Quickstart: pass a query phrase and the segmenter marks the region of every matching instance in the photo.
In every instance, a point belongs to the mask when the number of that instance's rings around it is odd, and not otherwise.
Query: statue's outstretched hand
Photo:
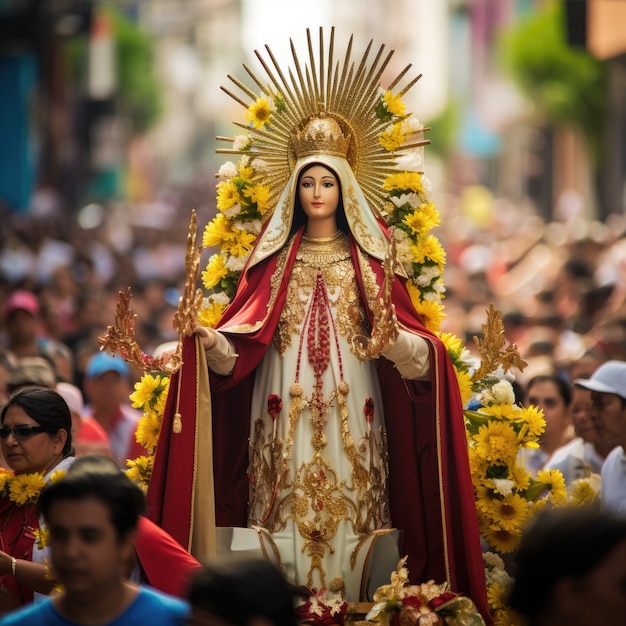
[[[195,326],[193,329],[191,334],[199,334],[204,350],[207,351],[214,347],[217,343],[218,339],[218,333],[212,328],[205,327],[201,326]]]

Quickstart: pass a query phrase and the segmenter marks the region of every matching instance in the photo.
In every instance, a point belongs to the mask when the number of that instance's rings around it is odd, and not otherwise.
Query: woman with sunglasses
[[[65,401],[55,390],[38,387],[26,387],[14,393],[0,412],[0,446],[7,463],[14,473],[0,474],[0,557],[0,612],[12,609],[32,601],[34,592],[45,594],[50,592],[54,583],[47,574],[43,551],[35,547],[36,531],[39,527],[36,511],[36,500],[41,489],[56,471],[67,469],[75,459],[71,438],[71,414]]]

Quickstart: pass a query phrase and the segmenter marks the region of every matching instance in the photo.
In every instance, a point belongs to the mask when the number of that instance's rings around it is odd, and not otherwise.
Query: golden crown
[[[309,120],[301,131],[295,131],[292,135],[292,140],[293,148],[297,158],[314,154],[325,154],[338,156],[347,158],[348,150],[350,142],[350,134],[346,137],[337,121],[331,117],[321,114]]]

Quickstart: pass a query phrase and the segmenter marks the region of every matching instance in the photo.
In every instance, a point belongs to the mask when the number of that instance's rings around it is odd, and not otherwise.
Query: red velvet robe
[[[406,328],[422,336],[430,346],[431,381],[427,382],[402,379],[391,362],[384,358],[378,360],[389,453],[389,495],[392,526],[404,532],[401,553],[408,554],[408,566],[413,583],[449,581],[451,588],[472,598],[487,622],[492,623],[487,606],[484,570],[468,457],[462,405],[453,365],[442,342],[426,329],[413,308],[403,279],[395,277],[392,296],[399,322]],[[248,440],[250,428],[250,402],[255,370],[274,336],[286,297],[288,280],[295,258],[301,232],[291,250],[275,301],[268,306],[271,278],[276,270],[278,254],[268,258],[243,273],[234,299],[219,324],[220,328],[263,321],[258,330],[247,334],[227,333],[239,356],[232,374],[225,377],[211,374],[216,516],[216,526],[246,526],[248,494]],[[162,524],[166,518],[171,526],[165,528],[184,544],[188,546],[192,516],[190,469],[178,465],[192,465],[193,429],[186,425],[188,446],[170,432],[174,401],[169,397],[162,432],[168,432],[167,439],[159,442],[148,498],[153,519]],[[190,424],[193,405],[191,397],[198,382],[189,369],[194,353],[193,341],[187,341],[184,350],[185,367],[172,380],[171,391],[181,385],[180,397],[184,423]],[[363,303],[367,302],[357,260],[356,243],[351,239],[352,256]],[[368,257],[380,286],[384,275],[379,260]],[[181,494],[183,484],[187,486],[186,493]]]

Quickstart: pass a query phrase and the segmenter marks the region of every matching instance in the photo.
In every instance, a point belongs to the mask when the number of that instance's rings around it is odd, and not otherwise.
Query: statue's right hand
[[[204,350],[207,351],[214,347],[217,343],[218,339],[218,333],[215,329],[201,326],[194,326],[192,333],[195,334],[199,334]]]

